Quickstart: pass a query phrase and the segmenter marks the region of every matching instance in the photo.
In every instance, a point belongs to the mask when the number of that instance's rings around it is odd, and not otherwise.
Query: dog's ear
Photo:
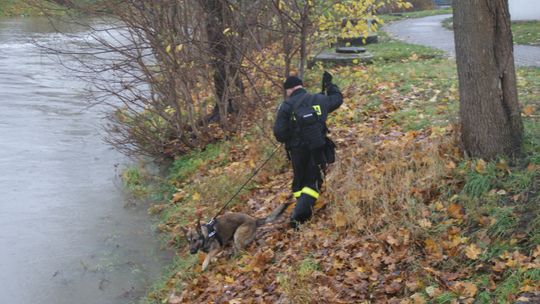
[[[185,239],[189,241],[187,236],[188,230],[189,229],[187,229],[183,226],[181,226],[181,229],[184,235],[185,238],[187,238]]]
[[[197,231],[199,235],[203,235],[202,232],[201,222],[201,218],[199,217],[196,222],[196,225],[195,226]]]

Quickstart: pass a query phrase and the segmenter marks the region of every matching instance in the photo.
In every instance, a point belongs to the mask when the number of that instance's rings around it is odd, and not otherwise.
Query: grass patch
[[[210,144],[203,150],[196,150],[191,152],[176,159],[170,167],[167,179],[173,181],[181,181],[186,179],[199,169],[202,166],[212,161],[214,166],[220,165],[220,162],[214,160],[219,159],[223,160],[228,150],[226,143],[221,143],[219,144]]]
[[[379,42],[374,44],[367,44],[366,49],[374,55],[374,64],[376,65],[387,62],[400,62],[409,60],[428,59],[442,57],[444,53],[442,51],[423,46],[404,43],[390,38],[386,32],[379,32]]]
[[[126,187],[134,197],[138,198],[142,198],[148,196],[150,192],[148,180],[148,177],[143,168],[138,166],[132,166],[125,169],[122,173],[122,179]]]
[[[407,12],[398,14],[388,15],[383,15],[379,17],[385,22],[389,22],[399,20],[414,18],[419,18],[438,15],[448,14],[452,14],[452,9],[450,8],[446,8],[442,9],[426,10],[421,11]]]
[[[446,29],[451,30],[449,31],[453,31],[453,17],[451,17],[444,19],[442,22],[442,26]]]
[[[51,2],[47,1],[37,1],[15,0],[2,0],[0,3],[0,17],[20,17],[39,16],[43,16],[49,14],[53,12],[57,14],[64,11],[61,7]]]
[[[515,44],[527,45],[538,46],[540,45],[540,21],[516,21],[512,23],[512,29],[513,39]],[[450,17],[442,21],[442,26],[447,29],[453,31],[453,19],[454,18]]]
[[[312,287],[310,280],[312,273],[320,269],[320,266],[315,259],[309,258],[305,258],[295,265],[289,268],[287,273],[281,274],[277,277],[277,280],[287,295],[289,299],[291,299],[293,303],[310,303],[315,300],[311,291]]]
[[[169,294],[168,290],[174,289],[179,293],[183,291],[182,284],[184,281],[192,279],[196,277],[195,268],[198,263],[198,259],[197,255],[190,255],[182,258],[178,257],[174,259],[169,268],[165,271],[163,276],[155,283],[147,293],[146,297],[139,303],[144,304],[162,304],[164,299],[168,298]]]
[[[512,23],[512,31],[515,44],[533,45],[537,46],[540,45],[540,21],[520,21]]]

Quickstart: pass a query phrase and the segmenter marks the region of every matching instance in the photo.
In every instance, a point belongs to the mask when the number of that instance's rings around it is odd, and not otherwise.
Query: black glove
[[[324,85],[325,83],[325,87],[328,84],[332,83],[333,76],[332,78],[332,75],[328,72],[326,70],[323,74],[322,81]]]
[[[322,93],[325,93],[326,89],[327,89],[328,85],[332,83],[332,76],[329,72],[325,71],[324,72],[322,78]]]

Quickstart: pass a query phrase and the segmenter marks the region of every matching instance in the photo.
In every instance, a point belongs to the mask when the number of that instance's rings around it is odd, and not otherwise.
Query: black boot
[[[308,195],[303,193],[298,199],[294,210],[291,216],[290,223],[291,228],[298,228],[299,225],[302,224],[311,218],[313,211],[313,209],[316,199]]]

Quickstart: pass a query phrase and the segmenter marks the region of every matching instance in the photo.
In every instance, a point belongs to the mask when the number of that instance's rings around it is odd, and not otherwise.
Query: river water
[[[69,39],[55,33],[45,19],[0,19],[0,304],[131,303],[144,294],[147,287],[158,275],[167,258],[167,254],[161,251],[152,230],[145,204],[131,202],[123,190],[118,175],[126,159],[102,141],[103,109],[98,107],[87,107],[84,94],[85,84],[73,76],[56,61],[45,55],[31,41],[46,45],[50,43],[70,43]]]

